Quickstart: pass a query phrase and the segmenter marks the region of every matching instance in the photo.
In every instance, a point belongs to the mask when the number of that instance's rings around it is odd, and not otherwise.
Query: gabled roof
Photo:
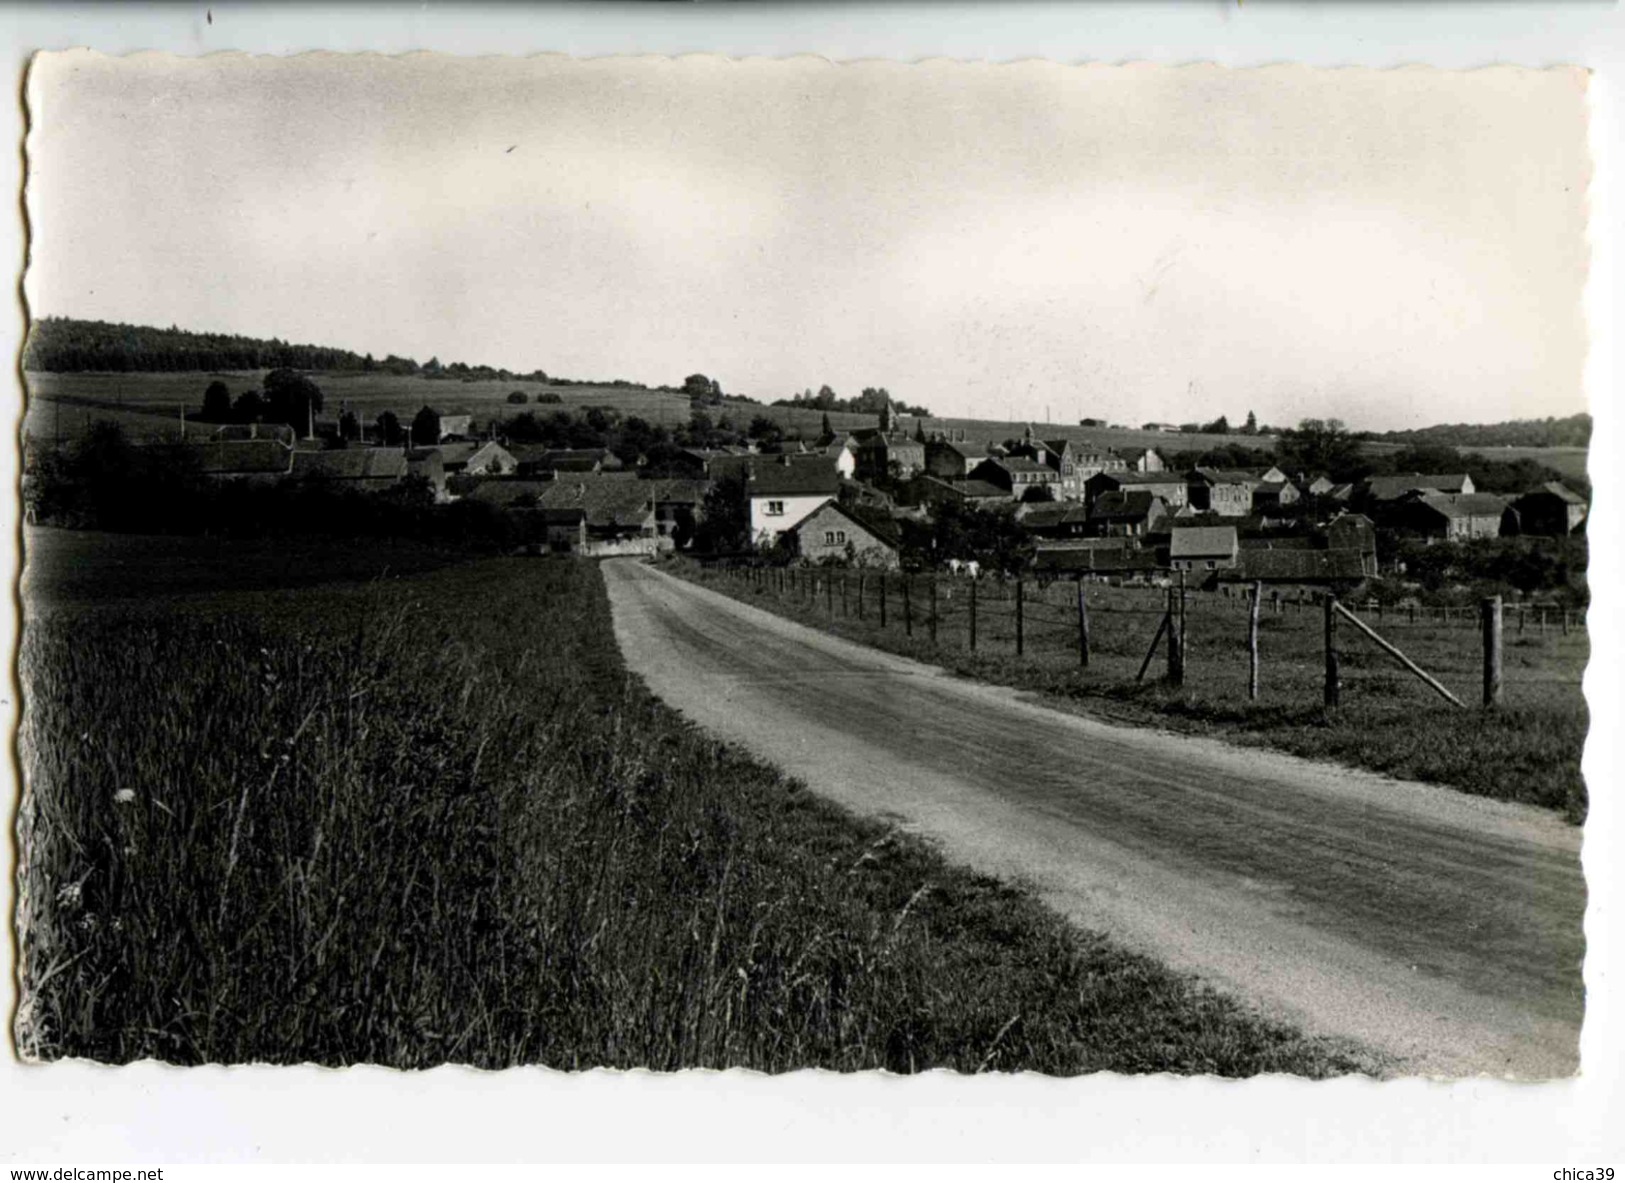
[[[930,440],[927,445],[930,449],[953,452],[968,460],[977,460],[985,458],[990,455],[988,443],[966,440]]]
[[[798,532],[816,519],[832,516],[837,516],[861,529],[889,548],[896,549],[899,539],[895,525],[889,522],[885,525],[856,515],[835,499],[823,503],[805,515],[789,528],[789,532]]]
[[[1170,559],[1222,556],[1233,556],[1238,548],[1238,539],[1235,526],[1216,526],[1212,527],[1191,527],[1176,529],[1172,532],[1170,540]]]
[[[1453,518],[1500,515],[1508,508],[1509,502],[1503,497],[1493,494],[1454,494],[1433,493],[1421,495],[1415,499],[1418,503],[1423,504],[1447,517]]]
[[[1040,503],[1024,505],[1018,512],[1018,518],[1028,529],[1040,529],[1087,522],[1090,515],[1087,507],[1078,503]]]
[[[1136,520],[1147,517],[1154,507],[1161,505],[1166,510],[1166,503],[1153,491],[1145,489],[1110,490],[1097,497],[1089,510],[1089,517],[1094,520],[1116,520],[1129,519]]]
[[[267,440],[278,440],[292,446],[297,436],[293,428],[287,424],[273,423],[249,423],[247,424],[228,424],[220,426],[214,434],[214,439],[220,441]]]
[[[1262,483],[1258,476],[1243,470],[1225,470],[1199,466],[1191,471],[1189,479],[1202,481],[1211,485],[1227,484],[1258,485]]]
[[[543,492],[560,482],[518,478],[495,478],[481,481],[464,495],[464,499],[493,505],[504,508],[520,503],[527,508],[536,505]]]
[[[1186,484],[1186,478],[1180,473],[1167,471],[1145,473],[1134,471],[1122,471],[1120,472],[1102,472],[1090,477],[1089,481],[1112,481],[1121,486],[1182,486]]]
[[[1011,473],[1023,472],[1042,473],[1051,473],[1055,471],[1049,466],[1041,462],[1023,457],[1010,456],[999,458],[990,458],[985,462],[1002,468]]]
[[[392,447],[351,447],[324,451],[295,452],[291,471],[296,478],[317,478],[341,480],[380,480],[401,479],[408,471],[407,457],[401,449]]]
[[[803,458],[786,460],[780,457],[757,457],[747,481],[747,493],[749,497],[835,495],[841,487],[841,477],[831,458],[817,454]]]

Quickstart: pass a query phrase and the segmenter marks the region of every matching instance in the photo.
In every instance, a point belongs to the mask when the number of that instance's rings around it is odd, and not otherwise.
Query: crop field
[[[606,406],[668,426],[689,422],[690,400],[682,394],[602,386],[563,386],[519,380],[466,381],[380,374],[320,373],[313,375],[325,396],[323,416],[332,418],[346,405],[367,421],[390,409],[404,422],[426,404],[445,414],[469,413],[480,419],[507,417],[522,410],[580,410]],[[59,425],[65,439],[82,431],[85,423],[112,416],[130,419],[135,429],[148,434],[178,434],[180,408],[183,404],[194,414],[202,405],[204,388],[218,377],[235,397],[246,389],[258,389],[266,371],[222,373],[27,373],[29,401],[24,430],[40,438],[52,438]],[[517,389],[533,399],[540,393],[558,394],[560,404],[509,405],[506,397]]]
[[[1260,696],[1248,699],[1248,602],[1241,594],[1187,592],[1185,685],[1177,691],[1164,684],[1166,644],[1159,645],[1142,680],[1137,677],[1166,608],[1166,591],[1086,583],[1091,663],[1081,668],[1076,582],[1021,585],[1023,654],[1016,656],[1016,583],[985,578],[975,583],[976,647],[970,645],[972,583],[965,579],[937,577],[934,635],[930,577],[885,576],[885,626],[881,627],[882,578],[875,572],[701,569],[681,562],[675,572],[793,619],[987,680],[1033,689],[1114,720],[1194,731],[1563,811],[1576,822],[1584,818],[1587,796],[1580,769],[1588,716],[1581,682],[1590,650],[1582,616],[1559,608],[1506,609],[1503,636],[1503,703],[1495,710],[1481,711],[1482,643],[1476,613],[1468,610],[1362,610],[1359,617],[1455,693],[1468,710],[1445,701],[1345,620],[1339,627],[1341,707],[1324,708],[1324,618],[1319,604],[1265,599],[1260,616]]]
[[[28,1058],[86,1057],[106,1061],[545,1065],[558,1067],[918,1069],[1331,1074],[1374,1067],[1351,1052],[1260,1019],[1185,977],[1064,923],[1022,891],[950,866],[921,841],[817,801],[799,784],[711,739],[652,698],[621,664],[597,567],[568,559],[482,559],[371,580],[394,556],[309,559],[329,581],[295,588],[272,562],[232,569],[206,540],[158,544],[176,594],[130,595],[119,585],[138,539],[31,542],[60,567],[101,548],[108,556],[76,575],[45,572],[28,588],[20,666],[25,708],[18,746],[26,793],[19,811],[20,1047]]]

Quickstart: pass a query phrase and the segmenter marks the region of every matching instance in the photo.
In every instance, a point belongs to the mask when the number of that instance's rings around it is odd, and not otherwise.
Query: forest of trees
[[[816,394],[809,389],[788,399],[775,400],[773,405],[852,413],[877,414],[888,405],[897,414],[927,417],[932,414],[926,407],[913,405],[892,398],[884,387],[865,387],[859,396],[841,399],[830,386],[824,384]]]
[[[1439,445],[1459,447],[1589,447],[1592,429],[1592,416],[1583,412],[1567,417],[1509,421],[1490,424],[1446,424],[1411,430],[1380,433],[1358,432],[1359,438],[1379,442],[1421,445]]]
[[[553,381],[540,369],[525,374],[484,366],[470,366],[459,362],[444,366],[435,358],[421,366],[415,360],[391,355],[380,360],[345,349],[231,335],[56,317],[43,317],[32,324],[24,354],[24,370],[39,372],[196,372],[283,369],[341,372],[374,372],[387,374]]]

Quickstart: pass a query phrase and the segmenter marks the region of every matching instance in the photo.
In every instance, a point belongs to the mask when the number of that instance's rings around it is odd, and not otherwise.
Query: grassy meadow
[[[161,541],[175,593],[120,594],[127,558],[95,535],[42,541],[35,530],[20,663],[25,708],[18,746],[26,791],[19,813],[20,1047],[27,1057],[174,1061],[597,1066],[999,1070],[1330,1074],[1372,1068],[1370,1061],[1259,1018],[1194,982],[1067,924],[1019,890],[948,865],[926,845],[877,822],[858,820],[682,721],[623,670],[596,566],[564,559],[485,559],[366,579],[398,559],[306,555],[302,568],[331,578],[290,588],[286,567],[222,564],[217,543]],[[109,556],[76,572],[56,572],[99,550]]]
[[[1165,608],[1165,593],[1152,589],[1089,585],[1091,665],[1080,669],[1075,582],[1024,585],[1024,656],[1015,657],[1015,585],[985,578],[977,586],[977,649],[969,649],[969,581],[938,579],[936,642],[931,640],[929,579],[913,576],[906,612],[900,575],[887,577],[887,628],[880,629],[877,575],[864,576],[864,615],[859,618],[857,573],[795,572],[795,586],[781,589],[782,571],[765,571],[760,579],[674,560],[674,572],[792,619],[982,679],[1034,691],[1115,721],[1200,733],[1562,811],[1576,823],[1585,817],[1588,793],[1579,768],[1589,719],[1581,681],[1589,653],[1588,637],[1577,615],[1565,632],[1560,612],[1517,614],[1506,610],[1503,645],[1503,706],[1481,711],[1482,645],[1475,615],[1460,613],[1446,623],[1429,614],[1361,612],[1363,619],[1454,692],[1470,709],[1453,707],[1345,622],[1339,626],[1341,706],[1330,713],[1323,707],[1324,623],[1319,605],[1286,603],[1260,617],[1260,698],[1248,699],[1247,602],[1240,594],[1187,593],[1186,684],[1178,691],[1164,684],[1166,644],[1160,645],[1142,682],[1136,679]]]

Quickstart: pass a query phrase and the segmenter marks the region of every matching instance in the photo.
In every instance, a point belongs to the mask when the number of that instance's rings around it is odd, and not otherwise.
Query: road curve
[[[1357,1040],[1397,1062],[1399,1073],[1547,1078],[1576,1072],[1581,1019],[1584,889],[1577,829],[1541,811],[1199,738],[1114,726],[1040,705],[1018,691],[978,683],[806,628],[629,559],[603,563],[618,639],[628,665],[654,692],[697,723],[803,779],[814,790],[862,814],[887,816],[934,841],[953,860],[1032,886],[1054,908],[1309,1031]]]

